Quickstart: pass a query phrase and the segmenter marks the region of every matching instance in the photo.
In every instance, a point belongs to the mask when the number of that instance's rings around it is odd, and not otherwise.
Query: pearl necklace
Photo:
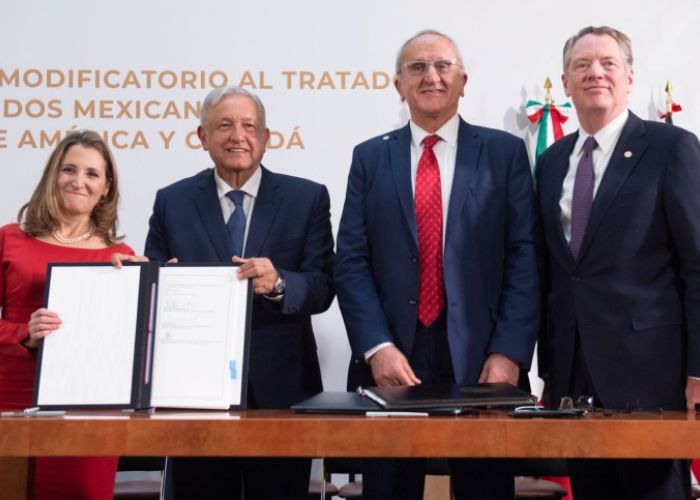
[[[51,233],[54,239],[63,244],[74,244],[87,239],[92,235],[94,230],[94,226],[91,226],[86,233],[72,238],[67,238],[62,235],[57,229],[53,229]]]

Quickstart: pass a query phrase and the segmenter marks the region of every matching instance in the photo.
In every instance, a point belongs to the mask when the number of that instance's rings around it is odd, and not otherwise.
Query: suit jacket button
[[[417,263],[417,258],[416,256],[412,256],[411,260],[413,264]]]
[[[417,300],[412,298],[410,299],[409,299],[408,303],[411,305],[415,305],[417,304]]]
[[[572,329],[576,327],[576,322],[574,321],[569,321],[568,326]]]
[[[581,278],[580,277],[579,275],[573,275],[571,279],[575,282],[579,282]]]

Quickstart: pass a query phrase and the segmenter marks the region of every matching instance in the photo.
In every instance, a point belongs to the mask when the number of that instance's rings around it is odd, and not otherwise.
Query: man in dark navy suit
[[[628,111],[628,96],[634,81],[631,41],[625,34],[608,27],[587,27],[566,41],[563,57],[565,90],[574,102],[581,129],[553,144],[538,160],[537,171],[539,206],[545,241],[544,289],[547,312],[544,333],[540,343],[540,370],[555,403],[563,396],[592,396],[599,407],[624,410],[693,409],[700,397],[700,312],[700,144],[693,134],[668,124],[644,121]],[[571,460],[569,466],[575,500],[608,498],[623,499],[675,499],[690,498],[688,462],[679,460]]]
[[[328,191],[324,186],[304,179],[273,173],[262,166],[261,162],[269,136],[265,121],[265,110],[257,96],[237,87],[214,89],[203,102],[198,134],[204,150],[208,152],[215,166],[158,191],[149,225],[145,254],[151,259],[165,261],[175,258],[180,262],[233,262],[240,264],[238,274],[241,279],[251,279],[254,293],[252,316],[248,402],[250,408],[286,408],[322,390],[320,370],[310,315],[326,311],[335,295],[332,280],[333,248]],[[284,498],[305,499],[308,493],[310,459],[269,460],[197,459],[171,459],[174,498],[237,498],[240,494],[242,476],[246,499],[268,500],[279,496],[279,486],[284,485]]]
[[[335,277],[339,301],[355,360],[349,378],[350,389],[358,383],[383,386],[446,383],[506,382],[517,385],[521,368],[529,369],[538,326],[538,291],[534,236],[535,203],[529,164],[523,142],[510,134],[465,123],[458,114],[458,105],[468,79],[454,41],[440,32],[424,31],[407,40],[397,56],[395,84],[401,99],[407,101],[411,117],[408,125],[360,144],[354,150],[343,214],[339,230]],[[363,499],[422,499],[425,464],[422,460],[366,460],[363,480]],[[513,499],[513,467],[504,460],[451,460],[450,467],[456,498]]]

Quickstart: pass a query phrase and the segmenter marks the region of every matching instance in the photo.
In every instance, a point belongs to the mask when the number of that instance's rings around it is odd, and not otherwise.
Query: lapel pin
[[[633,155],[634,154],[630,151],[625,151],[623,156],[626,158],[631,158]]]
[[[389,140],[390,136],[388,135],[384,135],[382,139],[385,141]]]

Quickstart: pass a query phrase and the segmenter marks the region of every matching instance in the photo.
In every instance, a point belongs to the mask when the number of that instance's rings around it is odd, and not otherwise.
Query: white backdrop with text
[[[336,2],[316,0],[295,2],[167,1],[105,3],[82,0],[51,2],[3,2],[0,26],[0,224],[14,222],[18,208],[28,200],[52,148],[70,129],[89,128],[104,134],[116,158],[121,181],[120,231],[136,252],[142,252],[155,190],[212,165],[208,155],[201,151],[195,135],[199,103],[213,86],[236,83],[258,93],[265,105],[272,137],[263,162],[271,170],[306,177],[327,185],[331,195],[333,228],[338,229],[353,144],[405,124],[409,114],[392,86],[396,50],[406,38],[426,27],[441,30],[453,37],[461,49],[469,79],[459,112],[467,121],[508,131],[526,140],[532,152],[536,128],[527,119],[523,106],[528,99],[544,100],[543,80],[551,76],[555,102],[567,102],[560,82],[563,41],[583,26],[608,24],[630,35],[635,53],[635,87],[630,100],[631,109],[645,119],[657,119],[664,107],[666,81],[674,82],[674,98],[684,109],[674,116],[675,124],[700,133],[700,89],[696,85],[700,75],[695,55],[700,43],[700,4],[691,0],[663,3],[648,0],[592,1],[584,3],[564,2],[497,0],[490,2],[436,0],[428,3],[414,0]],[[344,389],[350,351],[336,301],[328,312],[314,318],[325,389]],[[567,133],[577,129],[574,113],[564,127]]]

